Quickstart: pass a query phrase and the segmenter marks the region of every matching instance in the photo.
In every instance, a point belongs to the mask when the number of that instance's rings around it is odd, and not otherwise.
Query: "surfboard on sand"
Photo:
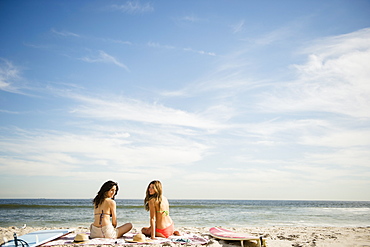
[[[241,241],[241,245],[242,247],[244,246],[243,242],[246,240],[255,241],[257,241],[258,246],[263,247],[261,246],[265,246],[265,239],[259,236],[253,236],[242,233],[238,233],[230,230],[218,227],[211,227],[209,231],[212,237],[224,240],[237,240]]]
[[[17,242],[16,244],[14,239],[13,239],[0,246],[4,247],[16,247],[14,246],[23,247],[21,246],[30,247],[34,247],[38,246],[55,239],[74,231],[74,229],[57,229],[55,230],[42,230],[29,233],[21,236],[17,236]]]

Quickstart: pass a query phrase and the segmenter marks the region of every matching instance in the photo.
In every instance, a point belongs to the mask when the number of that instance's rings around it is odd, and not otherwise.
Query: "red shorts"
[[[156,228],[156,232],[158,233],[162,233],[160,234],[164,235],[165,238],[167,238],[173,234],[174,230],[174,223],[171,224],[171,225],[163,229],[160,229]]]

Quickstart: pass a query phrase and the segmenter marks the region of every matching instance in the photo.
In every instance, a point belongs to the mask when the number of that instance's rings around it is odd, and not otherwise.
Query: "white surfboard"
[[[2,245],[2,246],[7,247],[16,247],[14,246],[23,247],[21,246],[28,247],[34,247],[38,246],[55,239],[74,231],[74,229],[58,229],[54,230],[42,230],[29,233],[21,236],[17,236],[17,243],[15,243],[14,239],[7,242]]]
[[[209,231],[212,237],[224,240],[237,240],[241,241],[241,245],[242,247],[244,246],[243,242],[246,240],[250,240],[255,241],[260,245],[258,246],[265,246],[265,240],[258,236],[253,236],[242,233],[238,233],[230,230],[218,227],[211,227]]]

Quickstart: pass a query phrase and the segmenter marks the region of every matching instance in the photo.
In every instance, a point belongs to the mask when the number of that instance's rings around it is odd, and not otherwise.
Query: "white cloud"
[[[200,114],[196,114],[176,109],[174,109],[158,104],[149,104],[138,100],[134,100],[126,98],[118,98],[114,99],[112,98],[108,100],[89,97],[81,95],[69,94],[70,97],[82,103],[82,105],[75,108],[72,112],[84,117],[90,117],[95,119],[118,120],[126,120],[165,125],[185,126],[209,130],[217,130],[226,127],[214,120],[205,118]]]
[[[192,22],[196,22],[200,21],[200,18],[199,18],[194,15],[188,15],[181,18],[182,21]]]
[[[191,48],[183,48],[182,50],[186,52],[191,52],[196,53],[202,55],[215,56],[217,55],[213,52],[209,52],[201,50],[195,50]],[[154,42],[148,42],[147,44],[148,46],[153,48],[168,49],[178,49],[174,46],[168,45],[162,45],[158,43]]]
[[[246,96],[246,92],[257,88],[266,86],[266,82],[259,80],[258,81],[245,74],[247,65],[245,62],[236,60],[228,61],[223,60],[224,63],[214,69],[209,73],[183,88],[175,91],[164,91],[160,93],[162,96],[173,97],[190,97],[194,98],[199,97],[205,97],[208,99],[214,98],[218,100],[217,104],[219,104],[220,100],[225,99],[226,102],[235,97],[241,96],[243,102],[248,101],[249,97]]]
[[[17,84],[21,78],[20,73],[21,75],[20,69],[15,66],[9,61],[4,59],[0,59],[0,90],[1,90],[9,92],[18,93],[20,92],[18,86],[17,88]]]
[[[146,44],[150,47],[156,48],[171,49],[175,49],[175,48],[174,46],[166,45],[162,45],[158,43],[154,42],[149,42]]]
[[[113,39],[109,39],[103,38],[104,39],[100,39],[106,42],[115,43],[126,45],[132,45],[132,42],[128,41],[117,40]]]
[[[321,133],[323,128],[330,128],[331,124],[324,120],[316,119],[312,119],[284,120],[277,118],[275,118],[270,120],[251,124],[240,125],[240,127],[246,130],[251,133],[262,136],[270,137],[276,134],[285,133],[291,133],[297,136],[301,136],[302,133]],[[296,133],[300,133],[299,135]]]
[[[0,112],[10,114],[19,114],[20,112],[13,111],[5,110],[0,109]]]
[[[195,50],[191,48],[184,48],[183,50],[188,52],[192,52],[197,53],[203,55],[215,56],[217,55],[213,52],[208,52],[201,50]]]
[[[340,167],[349,167],[353,168],[352,172],[356,173],[360,176],[366,175],[358,172],[359,168],[363,167],[370,168],[369,160],[370,152],[368,148],[344,148],[342,149],[338,149],[335,151],[329,152],[315,153],[305,154],[305,160],[310,163],[323,165],[335,167],[336,170]]]
[[[60,36],[68,37],[69,36],[75,37],[79,37],[81,36],[77,34],[72,32],[66,31],[58,31],[53,28],[51,29],[52,33],[56,34]]]
[[[0,142],[0,149],[2,153],[0,161],[0,170],[2,174],[32,176],[36,175],[40,176],[77,177],[84,173],[86,178],[94,179],[105,173],[114,173],[118,176],[127,177],[128,173],[136,177],[140,176],[148,171],[170,169],[179,165],[190,164],[201,159],[208,147],[185,138],[176,137],[171,142],[172,134],[166,134],[165,129],[156,131],[164,133],[153,137],[152,130],[142,129],[138,132],[133,131],[134,139],[127,133],[121,134],[99,131],[76,134],[44,130],[36,130],[8,129],[7,134],[13,137],[4,137]],[[150,145],[154,141],[149,138],[153,138],[157,145]]]
[[[316,53],[320,54],[324,58],[328,58],[332,57],[334,58],[347,54],[355,53],[359,51],[365,51],[369,50],[370,28],[365,28],[354,32],[341,35],[323,38],[313,42],[314,44],[302,50],[302,54],[309,54]]]
[[[99,51],[99,55],[98,56],[93,58],[89,57],[85,57],[81,58],[81,60],[86,62],[93,63],[104,63],[113,64],[118,66],[124,69],[129,72],[130,71],[128,67],[124,64],[120,62],[114,57],[108,54],[103,51]]]
[[[370,118],[370,76],[370,39],[370,29],[366,29],[361,31],[346,35],[327,39],[307,50],[310,51],[308,62],[303,65],[296,65],[297,70],[299,77],[297,81],[287,83],[283,86],[275,88],[274,93],[266,93],[262,95],[263,99],[260,104],[260,109],[264,111],[283,112],[289,112],[293,111],[298,112],[327,112],[361,118]]]
[[[151,3],[148,2],[144,3],[140,3],[140,1],[128,1],[124,4],[120,5],[111,5],[110,9],[114,10],[123,11],[121,12],[132,14],[137,14],[149,12],[153,12],[154,10],[154,8]]]
[[[276,43],[284,40],[288,40],[291,35],[297,33],[293,31],[294,29],[295,31],[296,27],[289,26],[285,26],[266,33],[260,37],[256,38],[253,40],[247,40],[250,41],[258,46],[265,46],[272,45]]]
[[[0,157],[0,173],[9,176],[9,175],[28,176],[52,176],[65,177],[71,174],[70,170],[74,167],[64,164],[65,163],[60,163],[55,160],[54,159],[52,163],[48,163],[41,161],[27,160],[27,157],[13,157],[7,156],[9,157]]]
[[[245,22],[246,21],[242,20],[236,24],[232,26],[232,32],[235,34],[243,31]]]
[[[315,136],[313,132],[312,135],[307,135],[301,136],[300,143],[304,145],[320,146],[337,148],[358,147],[363,147],[370,146],[370,130],[366,129],[365,130],[345,129],[329,129],[325,131],[325,134],[322,133]]]

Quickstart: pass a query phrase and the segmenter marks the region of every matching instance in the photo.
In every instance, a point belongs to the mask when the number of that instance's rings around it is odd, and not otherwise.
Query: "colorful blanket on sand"
[[[136,243],[128,242],[124,239],[128,239],[132,240],[135,234],[133,233],[127,233],[121,238],[116,239],[98,238],[91,239],[85,243],[77,244],[80,245],[127,245],[150,244],[161,244],[167,242],[172,242],[181,244],[202,245],[207,244],[209,240],[195,234],[184,234],[181,236],[171,236],[168,238],[159,238],[159,237],[151,242],[141,243]],[[58,245],[75,245],[74,240],[76,233],[71,233],[49,242],[42,245],[46,247],[50,246],[50,247]],[[90,233],[85,233],[88,235]]]

